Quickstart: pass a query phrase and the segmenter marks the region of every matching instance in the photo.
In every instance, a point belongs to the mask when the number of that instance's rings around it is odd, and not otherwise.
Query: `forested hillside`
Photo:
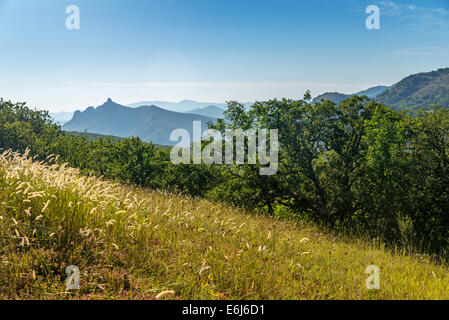
[[[437,104],[447,108],[449,108],[449,68],[445,68],[430,72],[412,75],[404,79],[375,98],[376,100],[398,110],[408,109],[415,110],[419,108],[433,104]]]
[[[404,110],[415,110],[435,104],[449,109],[449,67],[435,71],[415,74],[407,77],[390,87],[380,86],[371,88],[367,90],[351,95],[334,92],[330,92],[320,95],[314,99],[315,103],[321,100],[329,100],[337,104],[344,100],[356,95],[362,96],[365,95],[391,108],[399,111]]]

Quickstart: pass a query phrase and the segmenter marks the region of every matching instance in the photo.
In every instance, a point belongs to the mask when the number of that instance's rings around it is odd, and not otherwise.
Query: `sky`
[[[313,96],[329,91],[352,93],[378,85],[390,85],[411,74],[430,71],[449,66],[449,0],[409,0],[403,1],[345,0],[70,0],[0,0],[0,98],[16,102],[24,101],[30,106],[55,112],[76,110],[104,103],[108,97],[121,104],[128,104],[145,100],[179,101],[186,99],[207,102],[223,102],[233,100],[244,102],[274,98],[301,98],[306,90],[311,90]],[[369,15],[364,12],[368,5],[377,5],[380,10],[380,29],[367,29],[365,22]],[[80,30],[69,30],[66,26],[68,5],[77,5],[80,12]]]

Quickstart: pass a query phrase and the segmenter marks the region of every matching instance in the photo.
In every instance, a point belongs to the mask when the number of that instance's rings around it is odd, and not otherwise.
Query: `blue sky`
[[[99,105],[109,97],[124,104],[145,100],[160,100],[177,101],[185,99],[220,102],[231,100],[249,101],[280,97],[298,98],[309,88],[314,96],[330,90],[351,93],[376,85],[390,85],[411,74],[449,66],[449,0],[374,1],[344,0],[140,0],[39,0],[0,0],[0,98],[16,101],[26,101],[29,105],[54,111],[83,109],[91,105]],[[381,30],[367,30],[365,8],[372,4],[380,6]],[[67,5],[77,5],[80,9],[80,30],[68,30],[65,26]]]

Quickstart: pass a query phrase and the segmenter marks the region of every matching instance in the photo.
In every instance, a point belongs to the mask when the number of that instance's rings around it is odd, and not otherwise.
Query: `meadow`
[[[449,274],[447,267],[434,261],[427,255],[409,254],[384,248],[381,244],[337,236],[302,220],[288,220],[258,214],[196,198],[121,184],[82,174],[78,170],[59,163],[57,156],[51,155],[44,161],[33,160],[31,156],[5,151],[0,157],[0,298],[5,299],[448,299]],[[369,290],[365,287],[366,267],[374,264],[380,268],[380,290]],[[67,290],[65,284],[67,265],[77,265],[80,270],[80,290]]]

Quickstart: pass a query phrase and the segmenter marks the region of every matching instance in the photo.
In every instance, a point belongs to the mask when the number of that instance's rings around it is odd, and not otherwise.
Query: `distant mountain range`
[[[53,119],[55,123],[61,125],[61,126],[72,119],[74,112],[59,112],[57,113],[50,113],[51,118]]]
[[[127,105],[129,107],[133,108],[137,108],[143,106],[152,106],[152,105],[171,111],[187,113],[192,113],[214,118],[218,118],[222,117],[226,107],[226,103],[216,103],[198,102],[191,100],[186,100],[179,102],[155,101],[147,101],[139,102]],[[71,120],[74,114],[74,110],[70,112],[64,112],[50,113],[50,115],[56,124],[63,125]],[[245,103],[246,108],[253,104],[251,103]]]
[[[199,110],[213,106],[224,109],[226,108],[226,103],[203,102],[199,102],[191,100],[184,100],[179,102],[155,101],[145,101],[129,104],[126,106],[134,108],[144,106],[154,105],[167,110],[171,111],[189,113],[194,113],[195,110]],[[248,108],[254,103],[245,101],[244,106]]]
[[[346,94],[335,92],[328,92],[318,96],[312,101],[317,102],[321,100],[329,100],[337,104],[344,100],[349,98],[355,95],[365,95],[371,98],[375,98],[377,96],[390,88],[391,87],[385,86],[377,86],[352,94]]]
[[[62,129],[68,131],[85,132],[122,137],[130,137],[135,136],[139,137],[144,141],[162,145],[173,145],[177,143],[170,141],[170,135],[173,130],[180,128],[185,129],[193,136],[193,121],[201,121],[202,127],[202,131],[206,129],[207,122],[216,122],[215,118],[197,114],[183,113],[166,110],[154,105],[132,108],[118,104],[109,99],[105,103],[97,108],[89,107],[84,112],[76,111],[70,121],[63,125]]]
[[[224,108],[219,107],[215,106],[207,106],[209,107],[200,108],[192,110],[188,113],[203,115],[204,116],[215,118],[222,118],[224,117],[224,113],[226,109]]]
[[[407,77],[390,87],[384,86],[378,86],[353,94],[344,94],[336,92],[329,92],[316,97],[313,101],[328,100],[338,103],[354,95],[365,95],[396,110],[401,110],[405,109],[414,110],[436,104],[449,108],[449,68],[443,68],[436,71],[415,74]]]
[[[149,106],[154,105],[159,107],[170,111],[181,112],[190,112],[195,109],[199,109],[211,106],[221,107],[223,108],[227,105],[224,103],[202,102],[198,102],[191,100],[184,100],[179,102],[157,101],[143,101],[130,104],[127,105],[128,107],[135,108],[143,106]]]
[[[106,103],[96,108],[90,107],[83,111],[56,113],[50,114],[58,123],[64,124],[62,128],[67,131],[86,132],[95,134],[122,137],[138,136],[144,141],[162,145],[173,145],[177,142],[169,141],[170,134],[174,129],[181,128],[186,129],[192,135],[192,122],[197,120],[202,122],[202,130],[206,130],[206,122],[215,122],[217,118],[222,118],[227,104],[219,103],[198,102],[190,100],[178,102],[155,101],[139,102],[126,106],[118,104],[109,99]],[[378,86],[353,94],[346,94],[335,92],[329,92],[316,97],[313,101],[330,100],[337,103],[354,95],[365,95],[394,109],[401,110],[406,108],[411,110],[430,105],[436,103],[449,108],[449,67],[430,72],[417,74],[409,76],[392,86]],[[253,103],[245,103],[248,109]],[[68,121],[72,114],[72,119]]]

